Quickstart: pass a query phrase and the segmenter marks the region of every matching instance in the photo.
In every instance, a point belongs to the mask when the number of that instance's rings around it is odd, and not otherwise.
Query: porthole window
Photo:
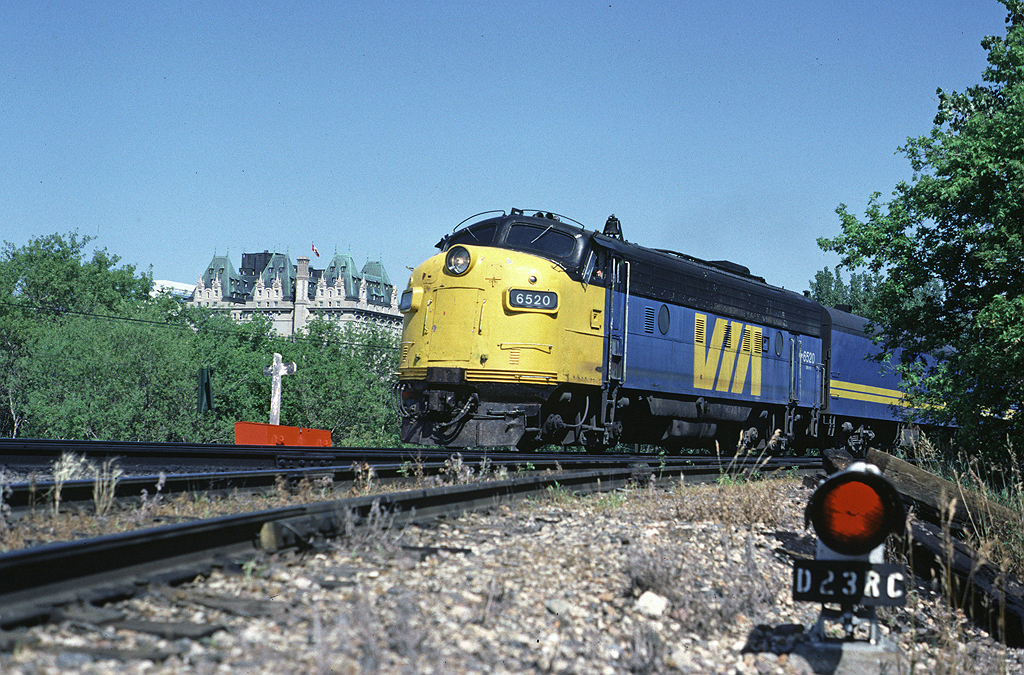
[[[667,305],[662,304],[660,308],[658,318],[658,326],[661,334],[665,335],[668,333],[670,325],[670,313]]]
[[[777,356],[781,356],[783,352],[783,335],[781,331],[777,331],[775,338],[775,352]]]

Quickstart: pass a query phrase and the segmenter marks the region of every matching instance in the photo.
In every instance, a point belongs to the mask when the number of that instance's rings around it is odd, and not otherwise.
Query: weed
[[[91,466],[88,461],[74,453],[65,453],[52,464],[54,484],[52,495],[53,515],[57,517],[60,511],[61,494],[65,483],[70,480],[75,480],[87,476],[90,472]]]
[[[355,493],[358,495],[369,495],[373,487],[374,477],[378,474],[368,462],[352,462],[352,479],[355,484]]]
[[[625,664],[631,672],[641,675],[649,675],[655,673],[662,672],[664,660],[665,644],[656,629],[647,624],[635,625],[631,643],[631,649],[628,653]]]
[[[632,549],[627,553],[626,575],[630,585],[630,591],[635,597],[648,590],[670,599],[677,599],[677,588],[682,569],[678,550],[659,547],[652,550],[644,548]]]
[[[152,516],[153,511],[159,505],[161,498],[161,493],[166,481],[166,474],[161,470],[158,479],[153,496],[151,499],[147,490],[143,489],[141,493],[140,503],[134,517],[135,522],[141,522],[148,521]]]
[[[487,596],[479,623],[482,626],[487,627],[492,611],[492,607],[496,606],[500,608],[506,597],[506,587],[504,581],[491,580],[488,586],[488,591]]]
[[[516,463],[516,471],[517,475],[524,475],[526,472],[535,471],[535,465],[531,462],[528,461],[523,464]]]
[[[549,500],[554,504],[560,506],[568,506],[577,501],[577,495],[573,492],[555,482],[555,483],[547,488],[547,495]]]
[[[252,586],[256,579],[261,578],[267,569],[267,562],[261,554],[254,557],[244,562],[241,567],[243,572],[245,583]]]
[[[0,531],[8,530],[9,524],[8,519],[11,511],[10,505],[6,501],[12,494],[12,490],[7,480],[5,470],[0,469]]]
[[[399,593],[396,605],[394,625],[388,626],[387,631],[390,646],[400,657],[415,660],[429,634],[422,626],[422,612],[416,602],[415,596],[410,591],[403,591]]]
[[[343,529],[334,545],[339,548],[345,548],[351,551],[359,552],[394,553],[399,549],[399,542],[404,535],[404,529],[399,530],[394,527],[394,522],[398,514],[381,508],[379,499],[374,499],[366,516],[360,519],[351,509],[345,509],[343,513],[338,514]]]
[[[417,449],[417,453],[413,461],[413,474],[416,480],[417,487],[422,486],[425,473],[425,467],[421,451]]]
[[[29,476],[29,500],[31,512],[31,516],[35,518],[36,496],[38,477],[36,473],[32,472]]]
[[[744,467],[739,466],[739,459],[751,456],[746,452],[738,450],[729,463],[723,470],[719,478],[719,484],[732,485],[762,478],[762,470],[771,458],[767,453],[770,443],[760,454],[752,466]],[[715,447],[716,456],[721,460],[721,454],[720,447],[716,440]]]
[[[461,453],[455,452],[445,462],[440,471],[442,476],[446,476],[449,483],[456,484],[468,484],[473,477],[474,469],[466,464],[463,460]]]
[[[606,511],[615,509],[621,507],[627,500],[626,495],[621,491],[614,491],[601,493],[593,497],[593,505],[596,510],[601,511]]]
[[[285,503],[289,501],[290,497],[290,490],[288,484],[288,479],[282,475],[278,475],[275,479],[275,487],[274,491],[276,500]]]
[[[329,497],[331,489],[333,485],[333,474],[324,474],[311,477],[306,475],[299,481],[296,491],[296,497],[300,503],[307,503],[325,499]]]
[[[116,463],[115,459],[107,459],[99,465],[91,465],[94,479],[93,496],[94,506],[97,517],[104,517],[114,503],[116,484],[124,472]]]

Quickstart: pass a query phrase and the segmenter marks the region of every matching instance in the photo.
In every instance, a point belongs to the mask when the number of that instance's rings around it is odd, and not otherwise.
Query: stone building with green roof
[[[368,262],[360,271],[349,254],[335,254],[323,270],[310,267],[310,257],[300,256],[293,265],[288,254],[265,251],[261,253],[243,253],[241,266],[237,270],[228,256],[214,256],[204,273],[199,278],[190,302],[196,305],[224,311],[235,321],[245,321],[257,313],[268,316],[279,334],[287,336],[295,334],[314,318],[320,316],[340,324],[348,322],[373,323],[399,333],[402,325],[402,316],[398,309],[397,292],[381,262]]]

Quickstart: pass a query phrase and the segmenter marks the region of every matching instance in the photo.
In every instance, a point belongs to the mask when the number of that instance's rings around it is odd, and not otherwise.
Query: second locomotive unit
[[[601,234],[551,213],[493,212],[439,241],[441,252],[416,267],[399,303],[404,319],[397,395],[404,442],[452,447],[575,445],[601,450],[625,442],[677,448],[719,443],[721,447],[783,450],[846,445],[857,451],[877,435],[883,444],[904,436],[898,409],[905,404],[895,373],[865,358],[876,349],[864,332],[864,319],[769,284],[736,263],[703,261],[680,253],[643,247],[624,241],[618,219],[610,216]]]

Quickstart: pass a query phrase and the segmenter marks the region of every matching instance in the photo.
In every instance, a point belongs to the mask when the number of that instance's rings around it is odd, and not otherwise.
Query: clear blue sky
[[[86,2],[9,0],[0,6],[0,239],[22,246],[31,236],[76,230],[114,254],[159,278],[194,283],[214,254],[229,252],[237,267],[243,251],[279,250],[302,256],[316,243],[321,268],[333,251],[351,252],[357,263],[381,259],[395,284],[404,289],[410,267],[434,253],[433,244],[463,218],[483,210],[518,208],[554,210],[599,230],[610,213],[618,215],[628,240],[708,258],[738,261],[777,285],[803,291],[816,271],[837,261],[817,248],[815,238],[838,234],[837,204],[845,203],[861,215],[871,191],[887,194],[911,169],[895,148],[931,129],[938,87],[959,91],[979,82],[985,65],[984,35],[1005,35],[1005,8],[994,0],[922,0],[846,3],[811,1],[632,2],[623,0],[510,2],[219,1]]]

